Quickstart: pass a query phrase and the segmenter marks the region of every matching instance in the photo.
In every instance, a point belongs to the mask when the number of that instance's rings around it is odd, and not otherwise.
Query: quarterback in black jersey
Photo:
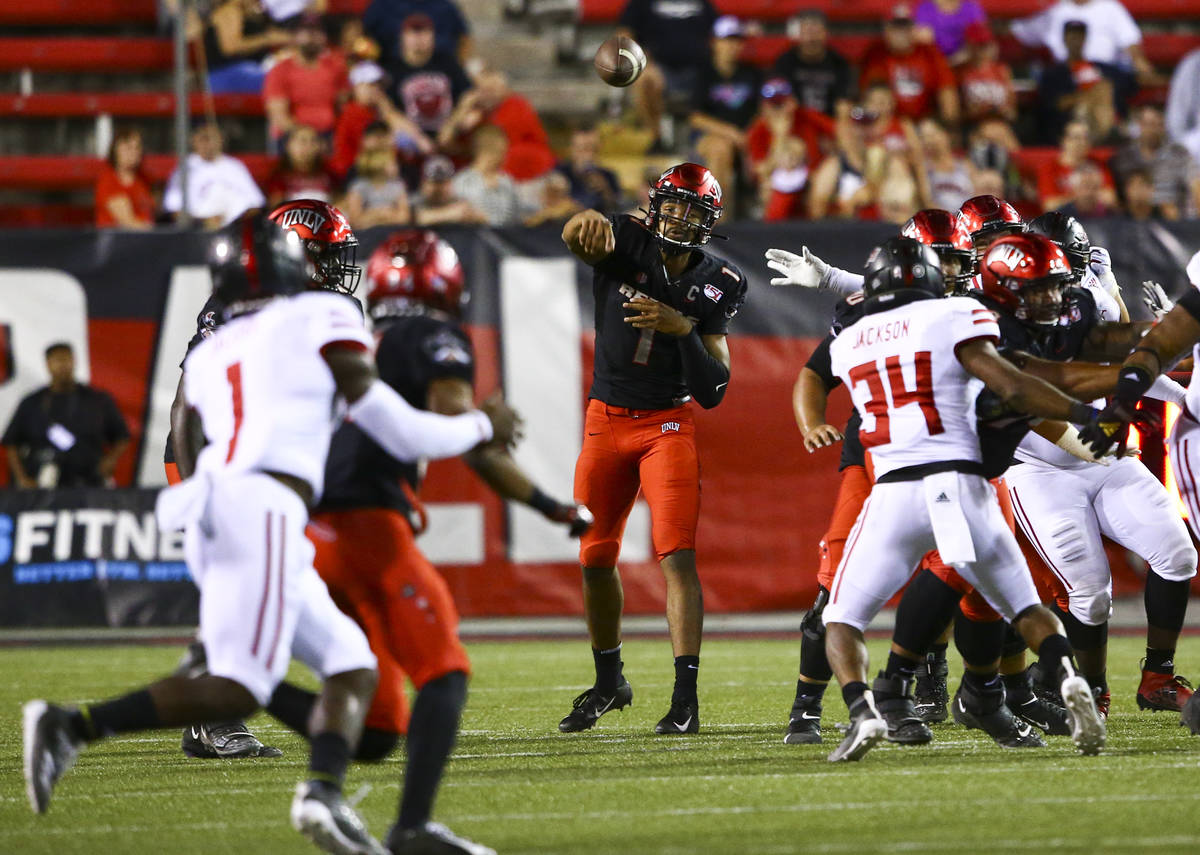
[[[653,546],[667,584],[667,617],[675,660],[675,682],[670,709],[654,729],[661,734],[698,732],[699,720],[696,688],[704,611],[694,549],[701,486],[691,399],[708,409],[721,402],[730,381],[730,356],[726,338],[728,326],[745,299],[747,283],[740,269],[704,250],[722,210],[722,188],[706,167],[686,162],[664,172],[651,189],[649,210],[643,220],[624,215],[610,220],[595,210],[578,213],[564,226],[563,238],[571,252],[594,269],[596,352],[582,448],[575,472],[575,496],[593,511],[597,523],[581,540],[585,607],[596,672],[595,684],[576,698],[572,710],[558,725],[563,733],[589,729],[603,713],[629,705],[633,691],[622,673],[620,624],[623,596],[616,564],[625,522],[640,488],[651,509]]]

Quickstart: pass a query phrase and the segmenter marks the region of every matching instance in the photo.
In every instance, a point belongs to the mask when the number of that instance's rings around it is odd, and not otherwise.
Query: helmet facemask
[[[689,194],[665,188],[651,191],[650,208],[647,219],[657,240],[663,244],[683,250],[697,249],[708,243],[715,225],[721,214],[717,208]]]
[[[1019,280],[1010,280],[1005,283],[1006,287],[1016,292],[1018,305],[1015,314],[1018,320],[1028,324],[1042,326],[1054,326],[1060,322],[1063,312],[1063,291],[1071,283],[1070,274],[1058,274],[1046,278],[1032,285],[1024,284]]]
[[[358,244],[356,239],[335,243],[326,243],[316,240],[306,240],[306,248],[315,268],[314,280],[324,289],[352,296],[357,289],[361,276],[361,270],[356,263],[356,256]]]

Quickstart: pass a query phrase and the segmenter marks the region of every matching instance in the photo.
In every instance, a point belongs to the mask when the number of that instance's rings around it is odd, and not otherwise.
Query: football
[[[613,36],[602,43],[595,54],[594,65],[596,72],[603,81],[611,86],[622,87],[628,86],[636,81],[646,66],[646,57],[641,47],[632,39],[622,36]]]

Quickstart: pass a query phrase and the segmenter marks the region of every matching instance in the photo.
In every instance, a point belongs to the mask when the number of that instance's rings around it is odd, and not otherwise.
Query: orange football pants
[[[640,489],[650,508],[654,552],[660,561],[676,551],[694,548],[700,501],[700,474],[692,411],[687,405],[663,410],[640,410],[611,406],[592,398],[587,407],[583,445],[575,470],[574,493],[576,500],[585,503],[595,516],[595,524],[580,540],[580,563],[586,567],[614,567],[617,562],[624,526]]]
[[[470,672],[470,661],[457,633],[458,615],[446,582],[418,548],[409,522],[397,511],[373,508],[315,513],[311,518],[308,535],[315,547],[314,564],[336,604],[361,626],[378,661],[379,679],[377,692],[364,722],[368,727],[404,734],[407,730],[409,711],[404,685],[406,673],[418,690],[428,682],[455,671]]]

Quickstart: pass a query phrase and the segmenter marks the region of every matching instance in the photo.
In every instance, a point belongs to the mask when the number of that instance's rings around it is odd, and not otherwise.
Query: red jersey
[[[296,199],[316,199],[332,203],[339,187],[339,179],[324,163],[311,172],[302,172],[281,167],[276,169],[267,182],[266,193],[269,198],[279,197],[281,202]]]
[[[895,95],[897,115],[918,119],[934,114],[936,107],[936,96],[939,90],[956,85],[953,74],[941,52],[932,45],[915,45],[910,53],[903,55],[892,54],[882,44],[869,51],[864,61],[860,84],[863,89],[874,83],[886,84]]]
[[[509,146],[503,167],[504,171],[516,181],[528,180],[545,174],[556,165],[556,158],[549,144],[547,135],[536,112],[528,100],[518,94],[511,94],[489,114],[487,121],[503,129],[508,137]]]
[[[806,107],[797,106],[793,113],[790,134],[803,140],[807,148],[807,163],[813,168],[822,158],[821,142],[834,136],[834,122],[832,118]],[[757,165],[767,157],[774,142],[773,134],[769,125],[760,114],[748,128],[746,142],[746,150],[752,164]]]
[[[346,66],[336,54],[327,51],[321,55],[313,66],[302,65],[294,56],[283,59],[270,69],[264,81],[263,96],[265,100],[281,98],[288,102],[290,115],[295,122],[312,127],[320,134],[329,134],[334,130],[338,97],[349,88]]]
[[[338,175],[343,178],[348,174],[356,159],[360,149],[362,138],[367,127],[380,119],[378,111],[357,101],[350,101],[343,109],[337,120],[332,141],[332,153],[328,162],[329,167]]]
[[[96,226],[101,228],[118,226],[108,207],[108,202],[115,198],[125,197],[129,199],[135,216],[147,223],[153,223],[155,208],[154,199],[148,183],[142,175],[136,174],[131,184],[123,184],[111,165],[106,164],[99,176],[95,191]]]
[[[1070,197],[1072,193],[1069,181],[1071,174],[1075,171],[1075,167],[1063,165],[1060,158],[1056,157],[1051,160],[1047,160],[1039,164],[1035,175],[1038,195],[1041,200],[1058,197]],[[1089,158],[1101,171],[1104,186],[1112,189],[1113,183],[1109,171],[1102,161]]]
[[[975,67],[964,68],[960,73],[959,81],[964,115],[968,118],[978,118],[1000,114],[1014,102],[1015,96],[1010,68],[998,62],[994,62]]]

